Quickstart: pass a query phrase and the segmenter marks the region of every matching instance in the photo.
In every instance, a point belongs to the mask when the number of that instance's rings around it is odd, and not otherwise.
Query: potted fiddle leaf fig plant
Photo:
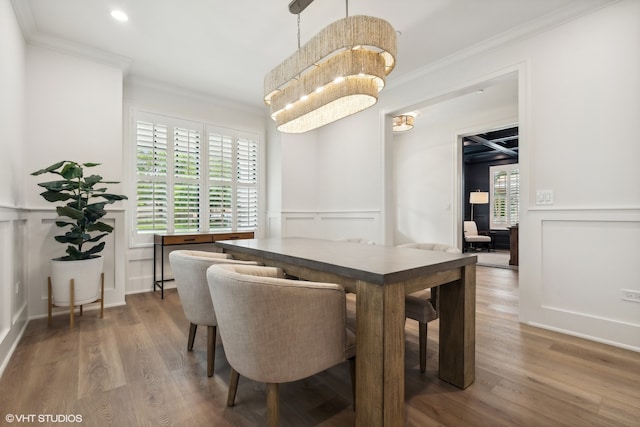
[[[51,282],[53,303],[58,306],[80,305],[95,301],[99,298],[103,263],[103,257],[98,254],[105,248],[105,242],[99,241],[113,231],[113,227],[100,220],[106,215],[105,205],[127,199],[127,196],[108,193],[105,184],[118,184],[114,181],[103,181],[102,176],[94,174],[85,176],[85,168],[91,168],[99,165],[99,163],[80,163],[64,160],[30,174],[35,176],[47,173],[59,176],[56,180],[38,183],[45,191],[40,195],[49,202],[62,204],[55,208],[59,217],[54,224],[65,230],[63,234],[54,236],[56,241],[66,245],[66,255],[51,260]],[[74,290],[73,303],[71,305],[70,282],[74,278]]]

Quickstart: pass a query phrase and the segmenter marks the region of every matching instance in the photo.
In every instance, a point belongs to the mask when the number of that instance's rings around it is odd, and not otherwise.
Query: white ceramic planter
[[[50,265],[53,304],[57,306],[70,306],[70,279],[74,279],[74,305],[80,305],[96,301],[100,296],[101,275],[104,261],[103,257],[99,256],[98,257],[84,260],[64,261],[52,259]]]

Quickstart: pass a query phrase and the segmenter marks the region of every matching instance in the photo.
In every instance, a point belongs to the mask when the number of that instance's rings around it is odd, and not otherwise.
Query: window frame
[[[215,228],[210,227],[209,209],[210,205],[209,154],[209,131],[216,131],[232,137],[232,173],[230,184],[233,188],[238,187],[237,168],[237,142],[241,137],[255,142],[255,181],[253,185],[257,199],[255,213],[255,228],[238,228],[238,221],[235,190],[233,190],[231,227],[218,230],[221,232],[254,231],[258,236],[262,225],[265,198],[263,192],[264,180],[263,167],[265,159],[262,133],[254,130],[241,130],[213,123],[177,117],[171,115],[131,108],[130,113],[130,135],[127,141],[130,146],[126,161],[131,163],[129,169],[131,178],[130,193],[134,201],[129,217],[129,247],[144,247],[153,245],[153,234],[177,233],[196,233],[217,232]],[[167,230],[138,231],[138,207],[137,202],[139,177],[137,167],[138,151],[137,128],[140,121],[167,126],[167,175],[159,178],[153,178],[153,182],[165,182],[167,194]],[[174,184],[185,179],[175,179],[173,167],[174,163],[173,136],[175,127],[198,128],[200,141],[199,212],[198,230],[181,232],[175,230],[174,203]]]
[[[489,221],[490,229],[495,230],[505,230],[515,225],[519,222],[519,214],[520,184],[519,175],[520,177],[519,163],[511,163],[509,164],[489,166],[489,182],[490,186],[489,193]],[[494,213],[496,200],[495,173],[505,172],[507,174],[506,185],[505,203],[506,221],[497,222]],[[517,171],[518,177],[517,194],[513,196],[511,188],[512,182],[510,178],[514,171]],[[516,223],[512,222],[512,215],[510,214],[514,198],[517,199],[518,207]]]

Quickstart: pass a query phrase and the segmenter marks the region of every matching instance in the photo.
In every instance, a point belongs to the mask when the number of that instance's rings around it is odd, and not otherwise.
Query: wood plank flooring
[[[176,291],[171,290],[162,301],[158,292],[127,296],[127,306],[107,309],[102,321],[93,310],[76,319],[76,329],[68,330],[68,316],[56,316],[50,328],[44,318],[30,323],[0,381],[0,425],[73,425],[57,423],[5,423],[6,414],[45,414],[82,415],[83,426],[266,426],[265,386],[241,377],[235,407],[226,408],[229,368],[221,345],[216,349],[215,375],[211,378],[206,377],[206,328],[198,332],[193,352],[186,352],[188,328]],[[466,390],[460,390],[437,379],[438,320],[429,324],[427,372],[421,375],[418,367],[417,323],[407,320],[406,359],[406,417],[408,426],[640,426],[640,354],[520,324],[517,320],[518,304],[517,271],[477,267],[476,382]],[[344,363],[309,379],[281,386],[281,426],[349,426],[354,424],[348,364]],[[355,305],[351,294],[348,305]]]

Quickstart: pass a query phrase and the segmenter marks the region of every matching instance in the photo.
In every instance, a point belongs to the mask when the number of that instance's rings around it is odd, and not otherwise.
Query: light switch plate
[[[553,191],[551,190],[537,190],[536,193],[536,205],[549,205],[553,204]]]

